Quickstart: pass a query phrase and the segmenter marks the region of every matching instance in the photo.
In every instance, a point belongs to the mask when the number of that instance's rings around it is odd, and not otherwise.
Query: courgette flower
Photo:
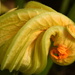
[[[44,70],[47,64],[48,57],[49,55],[56,64],[64,66],[64,65],[68,65],[74,62],[75,60],[75,41],[74,28],[71,27],[74,26],[74,22],[64,15],[47,6],[40,3],[31,1],[31,2],[26,5],[25,8],[21,9],[18,9],[8,12],[0,17],[0,66],[1,64],[0,68],[1,70],[8,69],[11,73],[13,70],[20,71],[26,75],[29,74],[29,75],[34,74],[38,74]],[[37,6],[37,7],[35,6],[36,4]],[[73,31],[73,35],[72,33]],[[30,7],[31,6],[33,7]],[[70,26],[71,25],[73,26]]]

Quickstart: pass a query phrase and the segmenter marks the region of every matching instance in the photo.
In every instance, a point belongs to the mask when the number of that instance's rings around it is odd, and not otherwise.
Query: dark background
[[[55,9],[55,10],[60,11],[61,8],[61,6],[64,0],[1,0],[2,3],[4,3],[5,5],[8,6],[8,8],[10,8],[10,9],[14,7],[19,6],[21,8],[23,7],[23,4],[27,3],[28,1],[37,1],[42,3],[53,8],[53,9]],[[75,1],[75,0],[69,0],[70,2],[69,2],[69,5],[66,11],[65,14],[67,14],[71,8]],[[65,1],[66,1],[66,0]],[[67,0],[68,1],[68,0]]]

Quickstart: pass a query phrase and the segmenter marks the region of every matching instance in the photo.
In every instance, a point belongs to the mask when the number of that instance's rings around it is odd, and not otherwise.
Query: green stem
[[[72,7],[67,16],[75,22],[75,2]]]
[[[71,0],[63,0],[60,10],[61,13],[65,14],[68,8],[70,1]]]

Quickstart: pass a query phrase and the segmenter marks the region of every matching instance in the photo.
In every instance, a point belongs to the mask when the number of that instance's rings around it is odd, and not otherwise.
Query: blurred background
[[[75,0],[34,0],[33,1],[37,1],[42,3],[53,8],[54,9],[66,15],[71,18],[71,19],[75,21],[75,16],[74,18],[75,10]],[[11,9],[14,8],[18,7],[19,8],[23,8],[25,4],[29,1],[32,1],[32,0],[0,0],[0,14],[2,14]]]
[[[57,11],[62,13],[67,16],[75,22],[75,0],[34,0],[33,1],[37,1],[42,3],[46,5],[51,7]],[[48,65],[44,71],[40,74],[38,75],[75,75],[75,63],[72,64],[68,66],[61,66],[57,65],[54,63],[50,65],[49,64],[49,63],[48,64]],[[15,7],[19,8],[23,8],[28,1],[32,1],[32,0],[1,0],[0,3],[0,15],[2,15],[8,11],[13,8],[17,8]],[[22,75],[22,73],[13,71],[12,73],[8,73],[10,72],[7,70],[3,71],[0,71],[0,75]],[[52,62],[50,60],[47,62],[50,62]]]

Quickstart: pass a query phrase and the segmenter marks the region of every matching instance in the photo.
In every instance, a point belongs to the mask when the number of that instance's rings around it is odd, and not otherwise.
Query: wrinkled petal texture
[[[68,50],[68,55],[65,57],[62,56],[62,54],[63,54],[65,50],[63,51],[58,50],[59,55],[61,55],[61,57],[58,59],[57,59],[51,55],[50,55],[53,61],[59,65],[68,65],[74,62],[75,60],[75,38],[70,34],[72,33],[68,31],[71,29],[66,28],[70,25],[73,25],[74,27],[74,22],[64,15],[47,6],[42,4],[38,2],[32,1],[30,1],[23,9],[19,9],[8,12],[0,17],[0,60],[1,70],[8,69],[11,73],[14,70],[18,71],[18,70],[25,74],[37,74],[43,71],[45,68],[47,64],[47,59],[49,54],[53,47],[57,46],[56,47],[60,45],[65,45]],[[63,58],[65,59],[62,59]]]

